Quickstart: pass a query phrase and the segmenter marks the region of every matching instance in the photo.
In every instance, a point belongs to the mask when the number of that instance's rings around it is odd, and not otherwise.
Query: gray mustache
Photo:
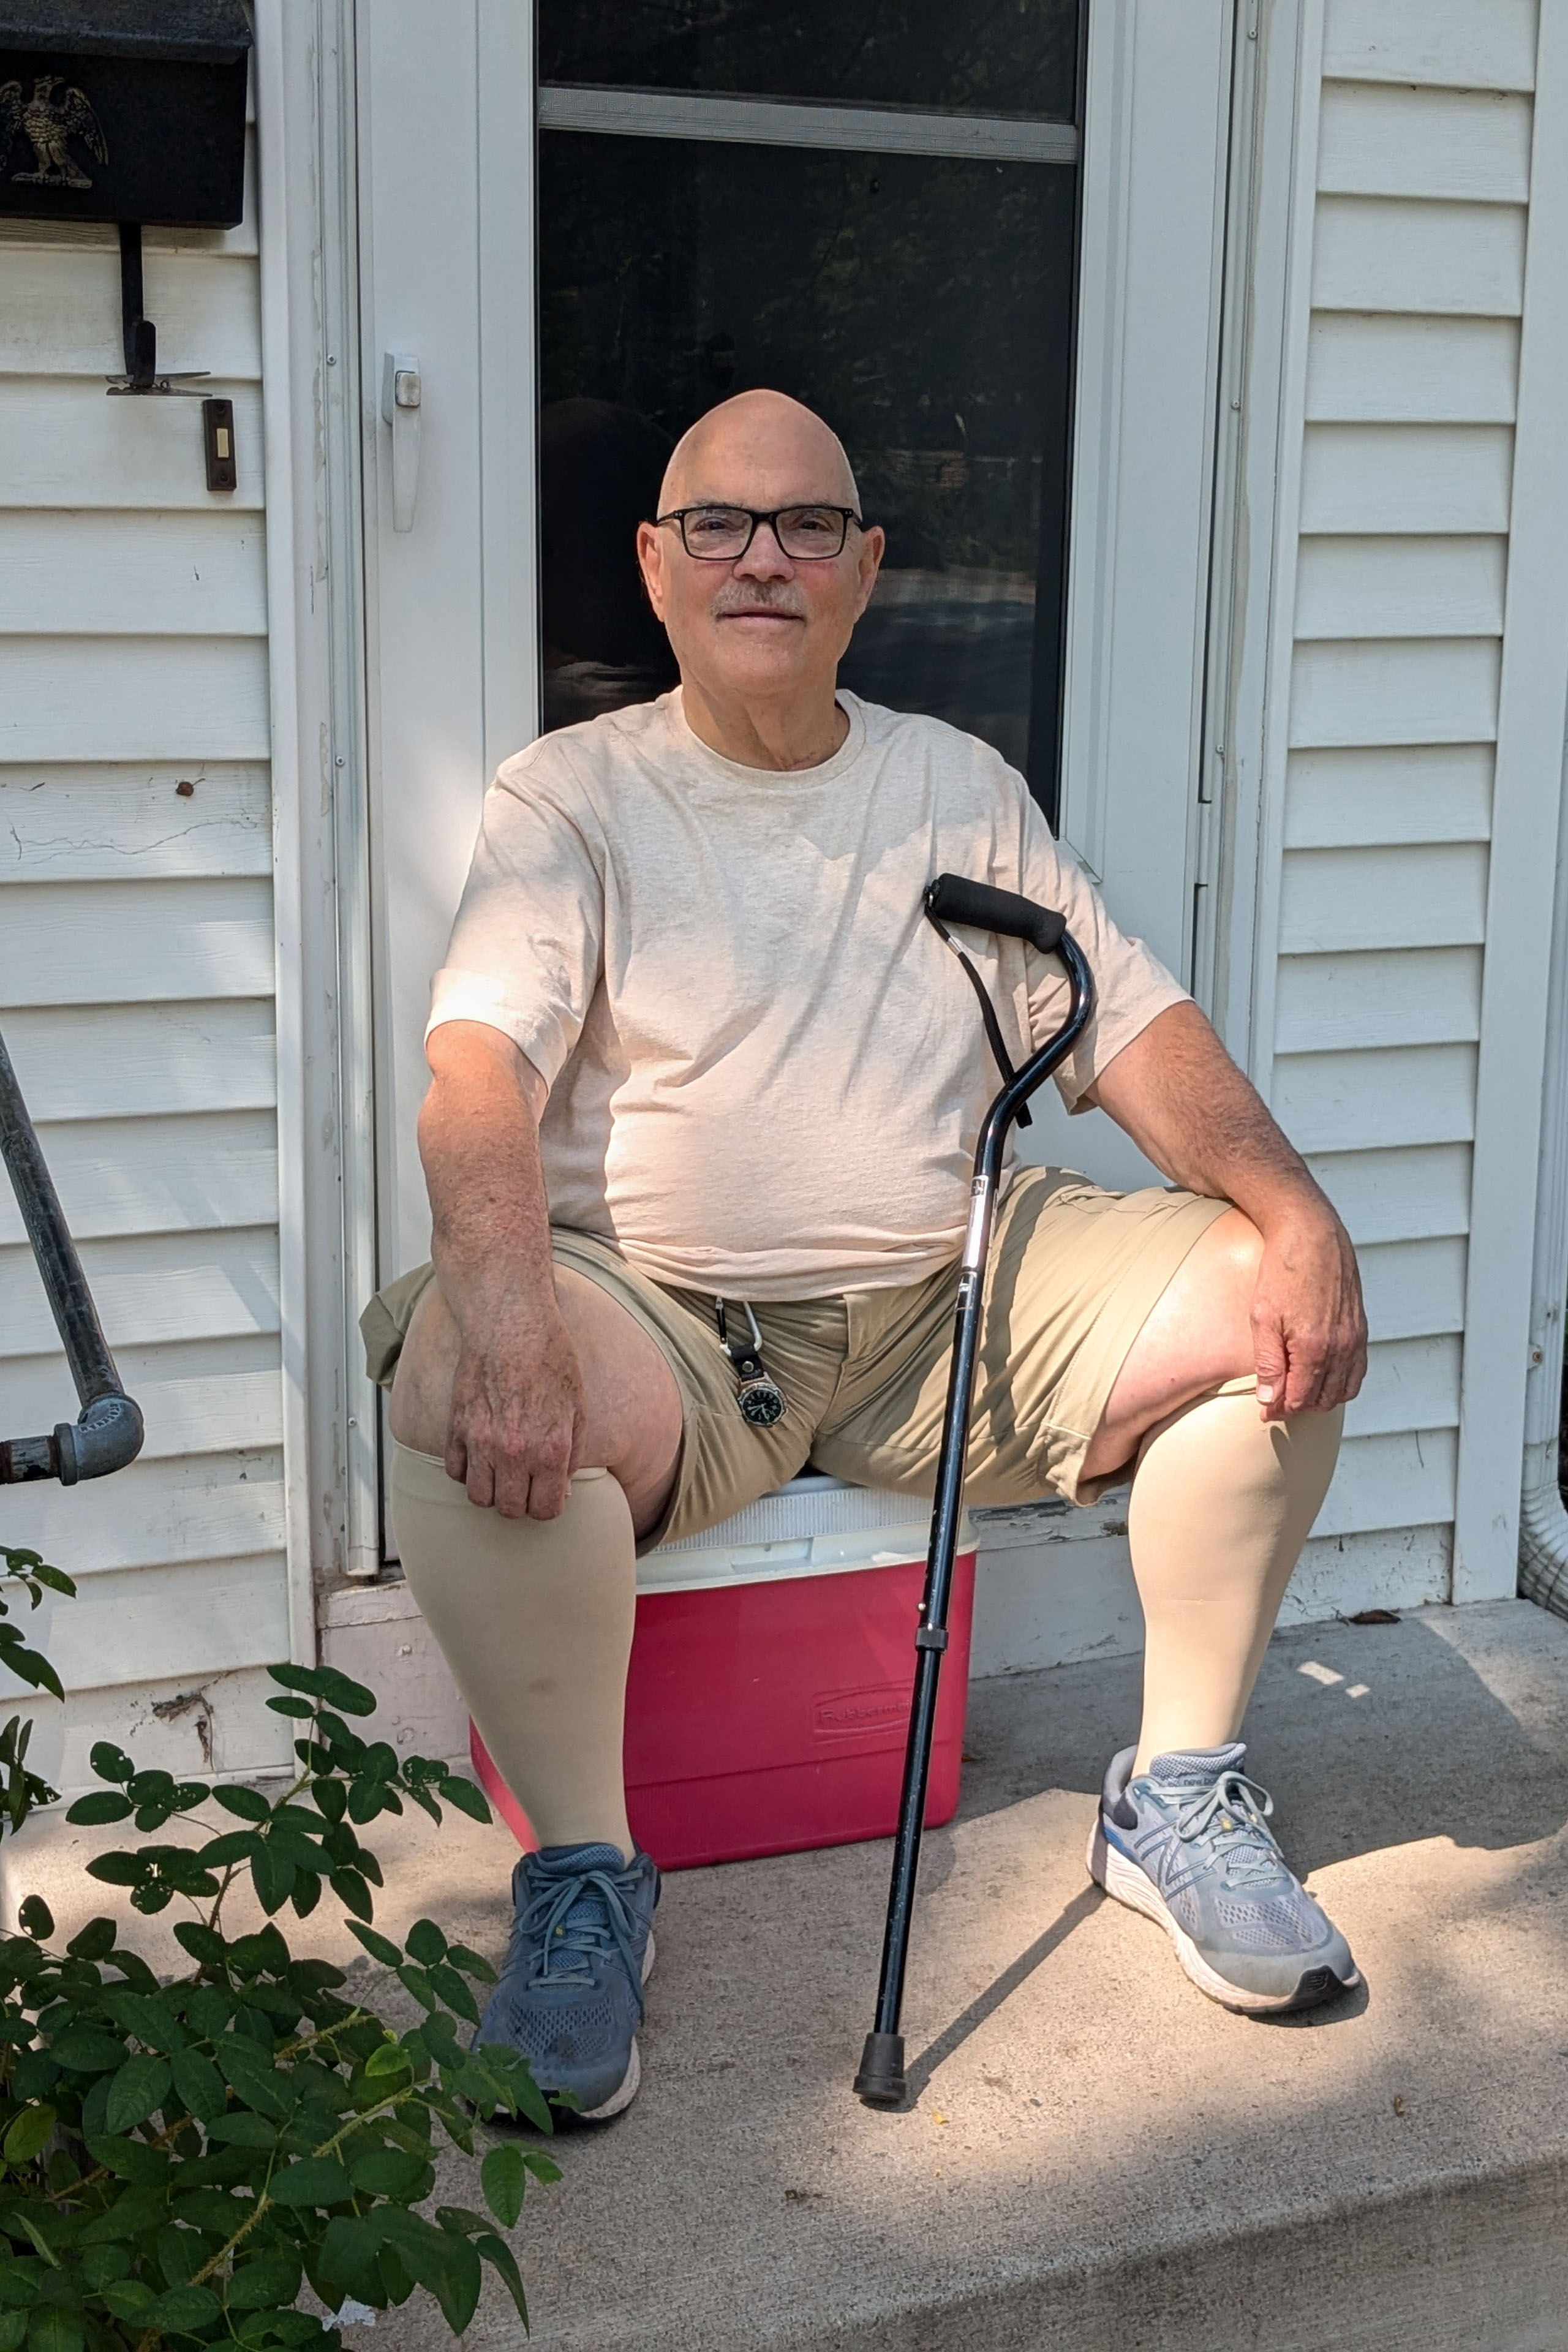
[[[734,584],[724,587],[711,607],[716,616],[763,607],[795,617],[804,617],[804,606],[796,595],[786,587],[777,593],[762,585],[744,590]]]

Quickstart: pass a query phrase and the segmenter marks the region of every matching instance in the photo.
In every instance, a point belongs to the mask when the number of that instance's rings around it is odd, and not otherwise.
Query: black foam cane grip
[[[1065,916],[1014,893],[949,873],[939,876],[928,886],[924,901],[926,910],[938,919],[1023,939],[1043,953],[1054,952],[1066,929]]]

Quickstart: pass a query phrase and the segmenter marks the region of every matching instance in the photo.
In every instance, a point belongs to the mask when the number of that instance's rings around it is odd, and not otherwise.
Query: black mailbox
[[[120,224],[124,375],[110,390],[138,393],[182,391],[182,382],[156,373],[156,331],[143,314],[142,226],[230,227],[243,215],[246,93],[251,27],[243,0],[0,0],[0,215]],[[232,417],[228,418],[226,478],[217,478],[208,449],[208,487],[232,489]]]
[[[0,214],[58,219],[225,227],[238,224],[243,211],[246,83],[252,33],[242,0],[35,0],[30,5],[0,0]]]

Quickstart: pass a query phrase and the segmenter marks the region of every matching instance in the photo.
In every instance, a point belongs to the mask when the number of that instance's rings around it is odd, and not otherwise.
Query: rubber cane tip
[[[860,2069],[854,2081],[854,2092],[868,2106],[898,2107],[905,2100],[904,2042],[902,2034],[871,2032],[866,2038]]]

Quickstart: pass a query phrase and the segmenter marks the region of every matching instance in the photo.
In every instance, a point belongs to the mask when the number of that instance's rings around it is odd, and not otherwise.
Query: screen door
[[[643,595],[632,550],[636,522],[655,513],[659,480],[675,439],[705,411],[739,390],[772,386],[825,415],[847,446],[866,518],[887,528],[887,565],[841,671],[844,684],[874,701],[937,716],[994,743],[1054,812],[1059,745],[1080,88],[1080,0],[992,0],[958,9],[936,0],[541,0],[537,20],[541,716],[546,730],[664,692],[676,675],[667,642]]]

